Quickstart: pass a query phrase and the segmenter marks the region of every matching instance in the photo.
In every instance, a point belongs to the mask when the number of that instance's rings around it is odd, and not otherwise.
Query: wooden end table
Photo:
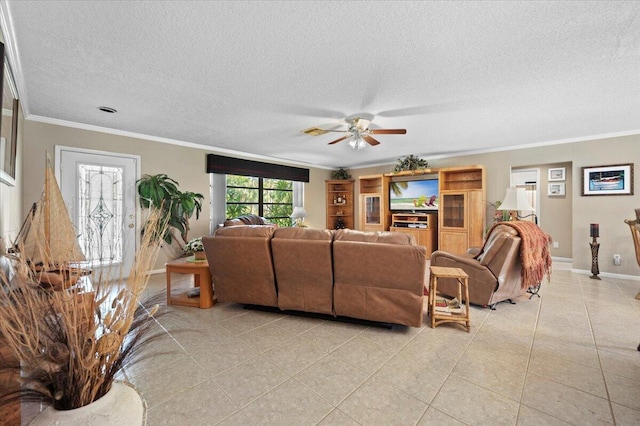
[[[434,328],[438,325],[447,322],[451,322],[460,324],[464,326],[469,333],[470,331],[470,312],[469,299],[468,276],[462,269],[458,268],[430,266],[429,293],[429,301],[428,308],[431,318],[431,327]],[[437,289],[437,282],[439,278],[452,278],[458,281],[458,286],[457,297],[460,302],[464,299],[464,312],[459,314],[453,313],[446,314],[437,312],[435,308]],[[462,290],[463,286],[465,292],[463,297]]]
[[[169,262],[165,264],[166,270],[167,294],[167,305],[177,305],[197,307],[203,309],[212,307],[216,302],[214,295],[212,283],[212,278],[207,260],[201,261],[195,261],[190,258],[186,258]],[[194,275],[194,287],[200,287],[200,296],[188,297],[188,290],[177,294],[172,294],[171,289],[171,273],[182,274],[190,274]]]

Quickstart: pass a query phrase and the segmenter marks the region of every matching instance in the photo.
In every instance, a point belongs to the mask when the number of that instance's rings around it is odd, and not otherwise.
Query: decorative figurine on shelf
[[[592,256],[592,264],[591,271],[592,275],[590,277],[591,279],[595,279],[599,280],[602,279],[598,276],[599,272],[598,259],[599,243],[597,241],[597,237],[599,237],[599,224],[590,224],[590,235],[593,239],[590,244]]]
[[[345,229],[345,226],[346,228],[344,221],[341,219],[343,218],[338,218],[335,223],[335,229]]]

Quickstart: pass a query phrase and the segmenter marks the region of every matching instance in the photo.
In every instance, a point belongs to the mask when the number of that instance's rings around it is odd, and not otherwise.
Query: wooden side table
[[[429,299],[428,308],[431,318],[431,327],[434,328],[438,325],[447,322],[452,322],[460,324],[464,326],[469,333],[470,331],[470,314],[468,280],[468,276],[462,269],[458,268],[431,266],[430,269],[429,292]],[[457,280],[458,284],[457,299],[461,302],[464,298],[464,312],[459,314],[453,313],[446,314],[437,312],[435,308],[437,289],[437,282],[439,278],[452,278]],[[462,297],[462,287],[464,287],[465,294]]]
[[[166,263],[167,299],[167,305],[177,305],[198,307],[203,309],[210,308],[215,304],[211,273],[210,274],[209,266],[207,261],[194,261],[189,258],[184,259],[180,259]],[[182,274],[194,274],[194,287],[200,287],[200,296],[188,297],[186,291],[176,294],[172,294],[171,289],[171,273]]]

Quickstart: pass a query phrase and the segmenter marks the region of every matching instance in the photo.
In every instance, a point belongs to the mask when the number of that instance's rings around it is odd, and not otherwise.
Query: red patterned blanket
[[[540,229],[535,223],[527,221],[511,221],[507,222],[501,222],[494,224],[487,234],[488,236],[492,232],[494,227],[498,225],[506,225],[515,229],[518,233],[522,240],[520,247],[520,257],[522,265],[522,288],[525,289],[539,284],[546,274],[548,281],[550,277],[552,261],[549,248],[551,241],[551,237]]]

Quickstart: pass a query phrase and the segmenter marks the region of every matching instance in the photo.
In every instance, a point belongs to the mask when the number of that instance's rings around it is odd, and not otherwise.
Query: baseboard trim
[[[148,271],[148,275],[160,274],[164,274],[166,272],[165,269],[155,269],[157,270],[152,270]]]
[[[620,274],[605,272],[599,272],[599,276],[611,278],[624,279],[635,281],[640,281],[640,276],[632,275]],[[571,269],[571,272],[574,273],[586,275],[591,275],[591,271],[589,270]]]

